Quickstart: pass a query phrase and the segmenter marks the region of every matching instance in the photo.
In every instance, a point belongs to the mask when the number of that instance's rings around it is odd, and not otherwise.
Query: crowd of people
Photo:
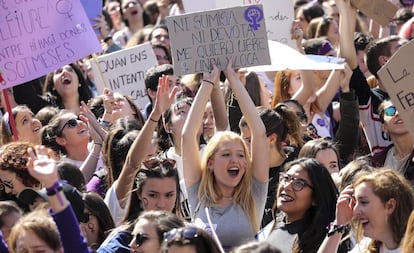
[[[94,79],[90,66],[91,56],[63,66],[45,76],[3,91],[12,108],[8,111],[2,98],[2,116],[0,124],[0,253],[43,252],[147,252],[151,253],[198,252],[346,253],[414,253],[414,140],[378,75],[380,69],[412,36],[414,1],[392,0],[399,9],[388,26],[380,26],[351,4],[352,0],[293,0],[296,20],[292,23],[291,34],[300,53],[332,56],[345,58],[344,68],[339,70],[287,70],[271,72],[253,72],[246,69],[234,69],[231,58],[223,71],[212,60],[210,72],[175,77],[171,53],[171,44],[165,20],[168,16],[186,13],[182,0],[105,0],[102,14],[95,19],[104,54],[150,42],[158,62],[157,66],[149,66],[145,76],[145,87],[149,101],[145,108],[138,108],[130,96],[106,89],[99,95],[96,87],[103,85]]]

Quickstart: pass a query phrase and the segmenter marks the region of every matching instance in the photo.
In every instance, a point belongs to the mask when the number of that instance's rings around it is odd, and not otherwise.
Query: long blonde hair
[[[257,218],[256,203],[254,196],[253,197],[252,180],[253,174],[251,166],[251,159],[246,145],[239,135],[230,131],[225,131],[221,132],[218,132],[211,138],[206,147],[201,162],[201,167],[202,175],[198,195],[199,200],[206,206],[211,206],[224,196],[223,195],[217,186],[215,177],[211,170],[209,170],[208,165],[209,160],[215,155],[223,141],[234,141],[239,142],[242,146],[244,151],[246,162],[246,170],[239,183],[235,188],[233,199],[235,203],[239,204],[246,214],[251,222],[254,231],[258,231],[259,226]]]

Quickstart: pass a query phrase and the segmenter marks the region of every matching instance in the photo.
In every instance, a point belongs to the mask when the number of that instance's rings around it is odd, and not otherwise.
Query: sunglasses
[[[142,245],[147,241],[150,239],[146,234],[142,233],[137,233],[135,236],[135,244],[136,242],[137,246],[141,246]]]
[[[167,158],[163,158],[153,157],[155,158],[151,158],[143,162],[143,165],[148,169],[153,169],[157,167],[161,167],[167,169],[172,169],[175,167],[176,161],[172,159]]]
[[[175,228],[171,230],[168,232],[164,233],[164,241],[167,241],[165,242],[170,243],[174,241],[180,241],[183,239],[193,239],[199,237],[198,230],[196,227],[190,227],[188,228]]]
[[[384,115],[387,116],[391,117],[395,115],[397,111],[396,107],[394,106],[390,106],[384,109]]]
[[[280,173],[279,179],[279,183],[281,183],[285,185],[289,183],[292,183],[292,186],[293,190],[297,192],[300,191],[306,186],[312,189],[314,188],[303,179],[297,178],[296,178],[292,176],[285,173]]]
[[[78,124],[78,119],[71,119],[66,122],[58,133],[59,136],[61,136],[63,131],[64,130],[66,126],[72,127],[76,127]]]
[[[14,189],[14,185],[13,185],[12,181],[4,180],[0,179],[0,183],[1,183],[3,187],[6,187],[10,189]]]

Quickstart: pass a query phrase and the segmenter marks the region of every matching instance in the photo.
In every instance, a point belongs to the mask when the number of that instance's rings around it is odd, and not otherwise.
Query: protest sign
[[[401,47],[379,71],[378,74],[381,81],[398,111],[412,137],[414,138],[414,86],[412,85],[414,82],[414,66],[412,63],[412,56],[414,53],[414,41],[413,41]]]
[[[275,41],[269,41],[269,50],[271,57],[271,65],[265,65],[246,68],[250,71],[275,71],[291,69],[296,70],[323,70],[342,69],[344,68],[343,64],[338,64],[341,58],[332,57],[324,56],[304,55],[290,47],[285,44]]]
[[[383,26],[387,26],[393,19],[395,14],[398,9],[399,8],[387,0],[351,0],[351,4],[356,8],[363,12],[366,15],[371,18],[379,24]]]
[[[95,79],[106,84],[107,88],[114,92],[118,92],[126,95],[131,96],[136,105],[142,110],[149,101],[146,92],[144,80],[145,74],[148,69],[154,66],[158,65],[155,55],[150,44],[146,43],[130,48],[121,50],[108,54],[97,57],[97,63],[91,61],[91,64]],[[103,94],[103,89],[102,85],[97,87],[99,93]]]
[[[294,5],[293,1],[279,0],[228,0],[224,1],[220,0],[217,0],[217,8],[225,8],[239,6],[243,5],[258,4],[262,4],[264,12],[264,17],[267,29],[267,35],[269,40],[277,41],[288,45],[293,48],[297,48],[295,42],[291,40],[291,36],[290,32],[294,19]]]
[[[97,22],[93,20],[93,19],[98,17],[102,12],[102,0],[81,0],[82,5],[87,15],[92,26],[97,23]],[[96,34],[100,34],[100,30],[99,29],[95,29]]]
[[[181,75],[209,71],[212,69],[211,62],[214,61],[221,70],[224,70],[230,58],[233,58],[233,67],[236,68],[260,65],[270,64],[270,59],[268,47],[266,28],[264,21],[263,11],[261,5],[246,6],[180,15],[166,18],[171,41],[171,49],[174,66],[174,74]]]
[[[85,56],[102,50],[100,45],[79,0],[47,0],[25,1],[10,1],[0,0],[0,69],[3,73],[5,84],[1,87],[2,89],[26,82],[46,74],[62,66],[73,62]]]

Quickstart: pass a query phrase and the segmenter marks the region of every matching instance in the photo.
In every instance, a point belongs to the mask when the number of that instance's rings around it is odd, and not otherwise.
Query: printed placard
[[[127,95],[131,96],[136,105],[142,110],[149,101],[146,92],[144,79],[146,71],[150,68],[158,64],[155,55],[151,46],[148,42],[131,48],[121,50],[108,54],[97,57],[97,63],[99,67],[91,60],[91,64],[95,79],[102,81],[99,83],[105,83],[108,89],[114,92],[118,92]],[[97,89],[101,95],[104,87],[98,85]]]
[[[60,67],[73,62],[83,57],[96,52],[100,52],[102,49],[79,0],[38,0],[16,1],[0,0],[0,68],[6,83],[1,88],[6,88],[26,82],[46,74]]]
[[[397,109],[411,135],[414,140],[414,86],[412,85],[414,82],[414,66],[412,63],[412,56],[414,53],[414,41],[412,41],[401,47],[379,71],[378,74],[382,83],[385,87],[390,97]]]
[[[171,49],[174,66],[174,74],[181,75],[209,71],[213,68],[210,62],[214,61],[221,70],[225,69],[231,57],[233,60],[233,66],[236,68],[270,64],[270,60],[267,37],[266,26],[264,20],[263,10],[261,5],[246,6],[223,9],[219,9],[211,11],[193,13],[168,17],[167,24],[171,40]]]

